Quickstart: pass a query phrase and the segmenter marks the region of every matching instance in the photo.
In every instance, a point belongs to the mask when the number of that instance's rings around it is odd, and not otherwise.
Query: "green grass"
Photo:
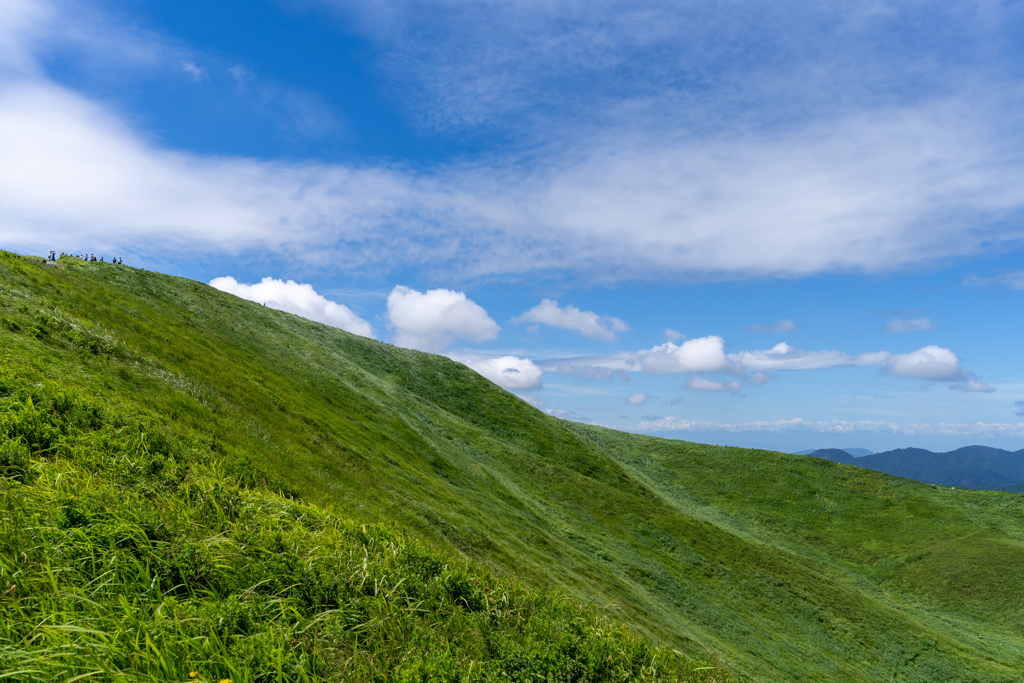
[[[318,676],[399,680],[425,660],[451,653],[450,679],[424,674],[419,680],[464,680],[471,662],[492,662],[479,675],[509,675],[506,665],[531,647],[558,642],[575,618],[588,625],[596,653],[612,632],[601,618],[646,635],[635,642],[650,663],[659,661],[667,677],[723,676],[720,670],[685,671],[718,655],[737,675],[759,681],[1016,681],[1024,667],[1024,525],[1024,496],[939,488],[819,459],[650,438],[566,422],[544,415],[457,362],[358,337],[238,299],[195,282],[108,264],[72,262],[57,270],[7,253],[0,258],[0,342],[8,385],[5,410],[37,391],[40,405],[52,406],[62,392],[87,409],[77,430],[95,440],[61,453],[42,433],[25,451],[0,453],[0,464],[17,477],[32,472],[32,483],[10,485],[24,501],[32,490],[52,518],[31,528],[66,530],[54,504],[69,479],[151,500],[172,538],[154,537],[147,569],[106,594],[140,595],[137,587],[155,572],[167,545],[206,548],[212,565],[235,573],[198,597],[179,595],[161,582],[146,615],[162,600],[197,601],[215,611],[179,619],[182,624],[213,624],[217,606],[253,594],[269,537],[253,531],[284,523],[303,567],[361,552],[350,531],[365,526],[402,540],[376,543],[374,562],[398,564],[401,576],[413,576],[402,560],[407,546],[437,558],[435,574],[408,580],[428,593],[452,567],[478,580],[481,591],[518,591],[544,615],[531,632],[506,633],[508,649],[481,657],[492,638],[474,635],[460,649],[443,644],[486,631],[467,625],[437,641],[449,613],[430,611],[415,639],[384,637],[376,647],[390,665],[351,672],[339,667],[354,635],[337,626],[335,606],[318,611],[284,589],[285,579],[262,599],[260,632],[283,643],[313,642],[280,670],[291,681],[306,667]],[[123,605],[96,599],[108,648],[52,656],[95,666],[127,648],[113,625]],[[52,594],[82,596],[97,580],[57,553],[37,575],[68,579]],[[222,643],[202,661],[233,662],[230,647],[251,635],[213,636],[181,633],[167,641]],[[225,523],[206,501],[216,489],[255,509]],[[121,462],[160,470],[155,475],[122,474]],[[6,540],[5,567],[16,571],[19,551]],[[145,443],[146,456],[116,455],[135,442]],[[70,598],[53,612],[64,615],[88,602]],[[333,521],[316,529],[300,529],[303,516]],[[337,566],[320,575],[353,576],[353,566]],[[251,658],[247,671],[273,671]],[[407,650],[389,650],[395,639],[412,643]],[[146,506],[126,502],[123,517]],[[42,622],[31,626],[57,640]],[[86,530],[102,523],[86,515]],[[562,653],[560,667],[577,655]],[[347,592],[337,604],[358,600]],[[480,616],[460,606],[467,620]]]

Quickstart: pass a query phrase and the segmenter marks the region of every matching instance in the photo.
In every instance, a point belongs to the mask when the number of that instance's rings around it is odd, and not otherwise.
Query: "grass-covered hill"
[[[359,680],[718,680],[727,674],[703,662],[718,656],[736,676],[758,681],[1018,681],[1024,661],[1024,496],[991,492],[951,490],[805,456],[708,446],[615,432],[548,417],[456,362],[376,342],[237,299],[199,283],[109,264],[72,261],[57,269],[11,254],[0,254],[0,427],[3,521],[0,543],[0,669],[47,681],[100,670],[92,680],[182,679],[301,680],[303,676]]]

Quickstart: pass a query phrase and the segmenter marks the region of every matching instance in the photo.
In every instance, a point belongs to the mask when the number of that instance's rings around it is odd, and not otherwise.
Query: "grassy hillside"
[[[171,538],[145,536],[158,555],[123,584],[138,586],[154,573],[171,571],[151,600],[187,600],[173,591],[192,550],[160,560],[167,544],[208,549],[204,565],[239,576],[198,585],[221,602],[240,599],[229,587],[266,580],[254,559],[280,553],[274,523],[305,537],[286,546],[312,576],[354,577],[359,564],[324,568],[335,555],[401,564],[409,543],[438,559],[414,578],[409,605],[429,593],[423,626],[431,635],[463,593],[443,599],[445,572],[468,568],[480,602],[517,578],[516,589],[541,605],[558,603],[541,591],[557,588],[596,611],[699,659],[716,652],[736,672],[757,681],[1012,681],[1024,667],[1024,497],[1008,494],[942,489],[820,459],[649,438],[566,422],[544,415],[458,363],[355,336],[226,295],[199,283],[108,264],[72,262],[57,270],[6,253],[0,260],[0,340],[9,388],[0,393],[7,410],[26,411],[26,398],[38,392],[40,414],[61,415],[62,393],[82,407],[81,440],[67,447],[56,427],[30,444],[32,483],[9,484],[8,507],[39,486],[38,516],[49,510],[49,522],[18,522],[33,533],[93,534],[110,522],[101,516],[65,510],[60,487],[72,485],[58,468],[73,468],[73,480],[108,488],[103,510],[118,489],[195,509],[178,514],[169,503],[155,505]],[[419,653],[448,652],[460,665],[482,660],[505,676],[512,653],[553,641],[546,633],[578,618],[600,653],[609,632],[584,611],[571,619],[548,617],[505,636],[508,650],[491,650],[480,630],[459,649],[432,635],[418,639]],[[354,599],[348,587],[332,593],[334,602],[305,604],[279,586],[268,593],[261,619],[278,624],[278,643],[300,643],[288,628],[340,637],[344,652],[363,636],[331,621]],[[74,555],[56,553],[40,576],[40,591],[86,597],[107,575],[79,574]],[[15,637],[58,640],[78,623],[72,611],[58,632],[8,610],[17,594],[7,593],[8,653],[19,649]],[[718,675],[633,640],[644,656],[622,658],[638,671],[655,663],[683,676]],[[374,557],[352,530],[364,524],[395,525],[414,541],[372,541]],[[422,656],[381,646],[386,676],[395,681]],[[4,531],[5,577],[21,570],[18,533],[9,526]],[[293,505],[331,523],[296,531]],[[6,456],[10,473],[24,471],[24,452]],[[529,661],[570,661],[564,651]],[[148,484],[148,467],[172,483]],[[311,535],[330,527],[332,547]],[[212,623],[185,612],[181,623]],[[242,502],[220,503],[217,495],[237,495]],[[240,530],[252,518],[261,531]]]

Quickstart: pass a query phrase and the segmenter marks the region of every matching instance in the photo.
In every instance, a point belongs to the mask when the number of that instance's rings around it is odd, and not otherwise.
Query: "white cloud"
[[[685,384],[685,388],[697,391],[720,392],[725,392],[738,393],[742,388],[742,382],[736,381],[723,382],[705,379],[700,377],[694,376],[689,379]]]
[[[233,294],[242,298],[295,314],[305,318],[336,327],[361,336],[374,337],[371,325],[343,305],[329,300],[317,293],[311,285],[297,283],[291,280],[284,281],[266,277],[259,283],[251,285],[237,282],[232,276],[215,278],[209,284],[216,289]]]
[[[973,374],[962,367],[960,361],[951,350],[935,346],[927,346],[907,354],[894,354],[888,351],[867,352],[853,355],[833,350],[810,351],[796,348],[782,342],[767,350],[742,351],[724,354],[724,340],[716,335],[688,340],[681,345],[668,342],[643,351],[545,361],[540,364],[547,371],[568,371],[579,376],[607,378],[614,372],[641,371],[657,375],[687,373],[720,372],[738,377],[754,385],[763,385],[772,379],[777,371],[819,370],[837,367],[877,367],[890,376],[953,382],[973,378]]]
[[[711,421],[695,421],[667,417],[656,421],[641,421],[635,425],[635,429],[645,431],[713,431],[746,432],[767,431],[771,432],[804,431],[831,434],[851,434],[860,432],[897,434],[909,436],[924,435],[951,435],[985,437],[1024,437],[1024,423],[897,423],[881,421],[861,421],[857,422],[840,420],[814,421],[797,418],[789,420],[759,421],[740,423],[722,423]]]
[[[885,351],[864,353],[856,355],[851,355],[837,351],[809,351],[792,347],[783,341],[768,350],[743,351],[729,355],[729,359],[740,364],[749,371],[804,370],[822,369],[839,366],[881,366],[887,361],[891,354]]]
[[[975,392],[990,393],[995,391],[995,389],[982,382],[972,378],[968,378],[967,381],[950,385],[949,389],[966,393],[971,392]]]
[[[512,391],[526,391],[541,388],[543,371],[529,359],[512,356],[478,359],[466,358],[455,358],[492,382]]]
[[[1005,286],[1015,290],[1020,290],[1024,289],[1024,270],[1007,273],[992,277],[986,277],[972,276],[965,279],[965,284],[977,286],[996,285]]]
[[[656,346],[650,350],[638,352],[635,357],[642,370],[651,374],[671,374],[691,372],[727,372],[735,374],[742,373],[742,367],[728,359],[724,352],[724,340],[716,335],[686,340],[680,345],[669,342]]]
[[[933,345],[930,345],[909,353],[892,355],[885,361],[884,370],[887,374],[894,376],[937,381],[955,381],[962,380],[970,376],[961,366],[959,358],[951,350]]]
[[[389,320],[395,331],[393,342],[400,346],[434,352],[444,351],[456,338],[476,342],[481,342],[496,338],[500,329],[483,308],[466,297],[465,293],[442,289],[430,290],[424,293],[402,286],[396,286],[389,295],[387,303]]]
[[[748,330],[761,332],[784,333],[794,331],[798,328],[790,319],[783,319],[774,325],[756,324],[748,325]]]
[[[247,83],[255,79],[255,73],[251,70],[242,64],[238,64],[226,70],[233,77],[236,82],[236,86],[240,89],[245,89]]]
[[[882,332],[891,333],[899,333],[929,331],[933,330],[934,326],[929,317],[925,316],[920,318],[906,319],[897,318],[888,322]]]
[[[670,328],[665,328],[664,335],[667,340],[672,342],[676,342],[681,339],[686,339],[687,335],[681,333]]]
[[[623,320],[608,316],[600,316],[591,311],[583,311],[572,305],[559,308],[557,300],[543,299],[539,304],[512,320],[513,323],[530,322],[581,332],[586,338],[615,341],[615,332],[626,332],[630,328]]]
[[[815,150],[784,151],[750,141],[728,152],[707,141],[704,149],[605,150],[605,157],[567,166],[559,157],[542,160],[544,168],[527,174],[514,167],[447,167],[424,173],[315,163],[293,164],[168,152],[154,147],[107,110],[63,88],[46,82],[0,87],[0,209],[5,217],[0,240],[31,250],[57,242],[126,246],[141,243],[177,251],[274,249],[301,258],[330,260],[349,268],[431,263],[461,277],[560,270],[600,273],[606,278],[746,277],[757,275],[802,275],[833,270],[886,270],[932,258],[973,253],[983,244],[1019,238],[1015,228],[986,229],[984,215],[1024,205],[1024,191],[980,180],[969,190],[947,186],[961,171],[947,167],[941,180],[885,158],[873,159],[866,169],[861,147],[856,158],[817,159]],[[947,225],[932,220],[928,232],[916,228],[934,214],[975,217]],[[887,168],[889,163],[912,180],[876,179],[872,167]],[[978,151],[950,149],[950,164]],[[935,197],[963,198],[960,206],[937,205]],[[827,180],[836,185],[810,193],[806,188]],[[1002,168],[998,178],[1016,177],[1018,169]],[[943,162],[913,161],[923,168],[943,167]],[[889,146],[876,140],[865,147],[884,151]],[[835,178],[840,168],[860,177]]]
[[[60,243],[183,252],[274,250],[290,256],[367,269],[427,264],[456,278],[575,270],[608,280],[795,276],[834,271],[883,271],[1010,244],[1024,235],[1024,226],[1004,218],[1024,207],[1022,140],[1016,125],[1017,104],[958,92],[915,99],[904,106],[866,104],[864,109],[825,109],[789,119],[790,125],[721,125],[722,119],[709,116],[714,131],[693,133],[686,111],[671,88],[653,87],[649,117],[627,116],[645,103],[632,100],[622,112],[601,103],[602,126],[536,126],[551,137],[505,155],[453,162],[421,170],[319,163],[293,164],[169,151],[107,107],[46,79],[39,60],[75,40],[96,56],[128,45],[123,54],[156,54],[137,61],[161,68],[180,65],[183,55],[142,34],[116,44],[56,30],[70,4],[14,2],[15,20],[0,26],[0,53],[14,65],[0,74],[0,242],[30,251]],[[544,28],[559,35],[524,33],[538,44],[534,75],[550,74],[551,51],[594,77],[651,45],[689,45],[690,15],[659,5],[670,20],[656,27],[646,18],[603,5],[596,21],[545,15]],[[446,82],[462,68],[491,70],[459,89],[459,116],[472,118],[463,107],[484,100],[480,86],[499,97],[538,91],[506,87],[495,74],[513,74],[505,58],[480,62],[435,41],[402,41],[411,51],[402,65]],[[314,136],[331,121],[303,104],[295,126]],[[532,9],[499,9],[492,3],[482,10],[490,20],[510,10],[520,31],[533,24]],[[734,94],[733,76],[749,73],[754,85],[766,83],[743,64],[721,86]],[[459,59],[459,68],[437,70],[442,53]],[[400,23],[407,19],[402,11],[373,9]],[[235,77],[242,83],[252,72],[236,68]],[[797,83],[804,74],[772,83]],[[487,40],[475,46],[490,54]],[[647,68],[632,62],[636,76]]]
[[[181,67],[185,74],[192,80],[197,83],[202,82],[207,77],[207,73],[205,69],[196,65],[193,61],[186,60],[181,62]]]
[[[648,399],[647,395],[643,393],[634,393],[625,398],[625,403],[634,406],[641,405],[646,403]]]

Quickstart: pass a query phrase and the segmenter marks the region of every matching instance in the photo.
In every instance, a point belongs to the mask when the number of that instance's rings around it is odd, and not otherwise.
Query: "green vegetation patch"
[[[448,358],[401,349],[248,302],[187,280],[109,264],[73,262],[55,269],[0,251],[0,472],[5,492],[3,608],[7,610],[4,664],[17,670],[48,667],[42,678],[98,671],[109,678],[160,677],[157,652],[181,675],[443,680],[479,676],[584,680],[598,676],[718,677],[723,673],[696,662],[722,660],[736,676],[757,681],[1019,681],[1024,662],[1019,595],[1024,595],[1024,497],[1010,493],[952,490],[813,458],[632,435],[554,419]],[[518,611],[506,621],[489,616],[506,593]],[[608,624],[628,623],[634,637]],[[409,558],[433,557],[423,569]]]
[[[0,602],[0,672],[20,681],[88,680],[305,681],[328,680],[427,681],[721,681],[722,670],[659,647],[552,591],[537,593],[413,541],[389,525],[362,524],[332,510],[295,500],[260,486],[248,488],[223,472],[204,434],[178,432],[143,416],[109,410],[50,381],[28,386],[8,372],[0,375]]]

